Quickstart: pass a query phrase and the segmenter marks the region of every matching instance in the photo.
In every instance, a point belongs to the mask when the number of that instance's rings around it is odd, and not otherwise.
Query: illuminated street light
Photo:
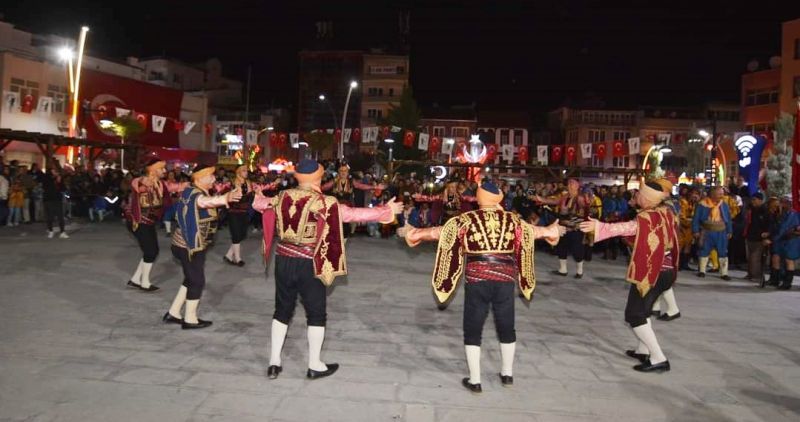
[[[71,60],[74,56],[74,52],[71,48],[67,47],[64,47],[58,50],[58,52],[59,58],[63,61],[67,61]]]
[[[702,129],[698,131],[698,133],[699,135],[705,138],[708,138],[710,135],[710,133],[703,129]]]
[[[355,81],[351,81],[350,86],[351,89],[354,89],[358,87],[358,83]]]

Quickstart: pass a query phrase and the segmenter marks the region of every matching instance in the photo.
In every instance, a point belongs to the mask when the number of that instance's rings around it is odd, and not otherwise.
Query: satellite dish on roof
[[[751,72],[754,72],[758,70],[759,68],[759,64],[757,60],[751,60],[747,65],[747,70]]]
[[[775,69],[780,67],[782,62],[782,61],[780,56],[772,56],[769,60],[769,65],[771,69]]]

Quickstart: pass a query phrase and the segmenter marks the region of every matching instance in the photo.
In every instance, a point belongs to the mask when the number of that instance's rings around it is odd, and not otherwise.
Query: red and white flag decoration
[[[628,151],[629,155],[635,155],[640,153],[640,138],[638,137],[633,137],[628,139]]]
[[[670,133],[659,133],[657,137],[658,141],[663,144],[665,145],[669,145],[671,141],[672,134]]]
[[[429,134],[425,133],[420,133],[419,136],[418,149],[420,150],[427,151],[429,146]]]
[[[14,112],[18,110],[20,104],[19,93],[15,92],[9,92],[7,91],[3,93],[3,110],[10,112]]]
[[[360,143],[362,139],[362,135],[361,130],[360,128],[354,128],[352,134],[352,139],[354,143]]]
[[[29,94],[24,96],[22,101],[21,110],[24,113],[32,113],[32,112],[34,108],[34,104],[35,98],[31,95]]]
[[[152,128],[153,132],[160,133],[162,133],[165,125],[166,123],[166,117],[156,115],[152,115],[151,117],[152,123]]]
[[[607,152],[607,148],[605,143],[598,143],[600,144],[595,144],[594,148],[595,156],[596,154],[601,162],[605,159]]]
[[[50,114],[52,111],[53,97],[43,96],[39,98],[37,106],[37,113]]]
[[[438,136],[433,136],[430,141],[429,150],[429,156],[433,156],[439,153],[441,149],[441,140]]]
[[[592,153],[592,144],[590,143],[584,143],[580,145],[581,151],[581,158],[584,159],[591,159]]]
[[[334,141],[338,143],[341,139],[342,133],[341,129],[336,128],[334,132]]]
[[[145,113],[136,112],[138,113],[135,113],[135,119],[141,124],[144,129],[148,129],[148,115]]]
[[[299,148],[299,134],[297,133],[290,133],[289,135],[289,139],[291,148]]]
[[[376,126],[365,128],[364,143],[377,143],[380,132],[380,128]]]
[[[268,141],[269,145],[272,147],[277,147],[278,139],[278,135],[276,132],[272,132],[269,134]]]
[[[613,151],[613,157],[617,157],[617,158],[626,156],[625,155],[625,153],[623,143],[621,140],[615,140],[612,145]]]
[[[569,163],[573,163],[576,161],[577,155],[577,149],[575,145],[568,145],[566,148],[566,162]]]
[[[553,163],[560,163],[562,159],[563,153],[563,146],[561,145],[554,145],[552,146],[551,155],[551,159]]]
[[[185,123],[182,121],[178,120],[174,120],[173,123],[173,127],[175,131],[179,132],[183,130],[185,126]]]
[[[547,165],[548,163],[548,146],[544,145],[541,145],[537,146],[537,162],[543,165]]]
[[[518,148],[518,156],[519,162],[523,163],[527,163],[529,157],[528,148],[527,146],[523,145]]]
[[[381,132],[382,138],[380,141],[390,138],[390,129],[388,126],[384,126],[386,127],[383,127]]]
[[[257,143],[258,131],[251,129],[247,129],[245,133],[246,133],[246,144],[249,145],[254,145]]]
[[[442,145],[442,153],[447,155],[451,155],[454,145],[455,141],[451,138],[446,140],[445,140]]]
[[[405,147],[413,147],[413,146],[415,139],[415,134],[414,132],[410,130],[406,130],[404,136],[404,138],[403,143]]]
[[[188,135],[195,126],[196,124],[196,122],[192,121],[188,121],[186,122],[185,123],[183,129],[184,134]]]
[[[486,145],[487,151],[486,158],[486,162],[494,162],[496,157],[497,157],[497,145],[493,143]]]
[[[116,116],[118,117],[122,117],[127,116],[131,114],[131,111],[132,110],[119,107],[117,107],[115,108]]]
[[[345,143],[349,143],[351,137],[352,131],[352,129],[350,128],[345,128],[344,131],[344,135],[343,142]]]

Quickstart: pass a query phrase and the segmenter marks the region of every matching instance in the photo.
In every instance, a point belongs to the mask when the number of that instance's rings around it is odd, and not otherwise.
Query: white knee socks
[[[141,280],[142,270],[144,264],[144,260],[140,260],[140,261],[135,272],[131,278],[130,281],[137,284],[141,284]]]
[[[235,244],[231,244],[231,245],[225,255],[228,259],[234,262],[236,262],[235,254],[234,249]]]
[[[187,288],[185,286],[181,285],[178,292],[175,297],[169,310],[170,315],[176,318],[181,318],[181,310],[183,306],[186,301],[187,292]]]
[[[141,279],[141,283],[140,283],[143,288],[147,288],[151,286],[150,277],[150,272],[154,263],[148,263],[142,262]]]
[[[728,271],[729,261],[727,257],[722,258],[722,257],[719,258],[720,268],[720,276],[726,276],[728,275]]]
[[[576,263],[576,274],[578,275],[582,275],[583,273],[583,261]]]
[[[701,273],[705,273],[706,271],[707,264],[709,259],[709,257],[699,257],[699,270],[697,270]]]
[[[662,293],[660,300],[663,300],[666,306],[666,315],[673,316],[680,312],[676,302],[675,296],[673,288],[670,288]]]
[[[469,382],[472,384],[478,384],[481,382],[480,363],[481,350],[480,346],[469,345],[465,345],[465,350],[470,376]]]
[[[288,329],[288,325],[284,324],[277,320],[273,319],[272,321],[271,336],[271,353],[269,362],[270,366],[274,365],[281,366],[281,352],[286,336]]]
[[[240,244],[232,244],[234,260],[237,263],[241,261],[241,253]]]
[[[559,259],[559,272],[563,274],[567,273],[567,260],[565,259]]]
[[[185,313],[184,320],[186,323],[195,324],[199,323],[197,315],[197,311],[199,304],[199,299],[197,300],[187,300],[185,303]]]
[[[167,234],[171,233],[171,221],[164,221],[166,232]],[[101,213],[100,220],[101,222],[102,220],[102,215]]]
[[[633,328],[634,333],[639,340],[645,345],[650,352],[650,364],[657,364],[667,360],[662,351],[659,345],[651,324],[649,318],[647,323]]]
[[[308,339],[309,352],[308,361],[308,368],[317,371],[324,371],[328,369],[326,364],[320,360],[321,350],[324,339],[325,327],[315,326],[309,326],[307,335]]]
[[[513,343],[500,343],[501,357],[501,369],[500,374],[504,376],[513,376],[513,366],[515,351],[515,342]]]

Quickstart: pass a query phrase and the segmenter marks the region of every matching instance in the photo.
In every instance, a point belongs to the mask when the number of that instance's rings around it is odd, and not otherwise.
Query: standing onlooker
[[[64,186],[61,176],[56,168],[49,168],[43,179],[43,197],[47,222],[48,234],[48,238],[52,238],[54,234],[53,229],[53,219],[58,218],[60,233],[59,238],[66,239],[69,237],[65,231],[64,214],[64,207],[62,199],[62,194]]]
[[[32,216],[30,212],[31,208],[31,198],[36,182],[32,175],[28,171],[27,167],[20,166],[18,170],[19,172],[16,179],[21,185],[24,191],[24,195],[22,215],[23,221],[27,224],[32,222]]]
[[[0,170],[0,225],[4,225],[8,216],[8,205],[9,183],[10,183],[9,176],[9,171],[7,166],[3,166]]]
[[[25,203],[25,198],[24,189],[21,183],[17,179],[13,183],[9,192],[8,199],[9,214],[7,222],[7,226],[16,226],[20,224],[22,217],[23,208]]]
[[[748,269],[747,278],[759,282],[763,281],[763,275],[762,261],[764,250],[764,240],[769,238],[769,221],[766,207],[764,205],[764,194],[759,192],[753,195],[745,216],[744,236],[747,241]]]

